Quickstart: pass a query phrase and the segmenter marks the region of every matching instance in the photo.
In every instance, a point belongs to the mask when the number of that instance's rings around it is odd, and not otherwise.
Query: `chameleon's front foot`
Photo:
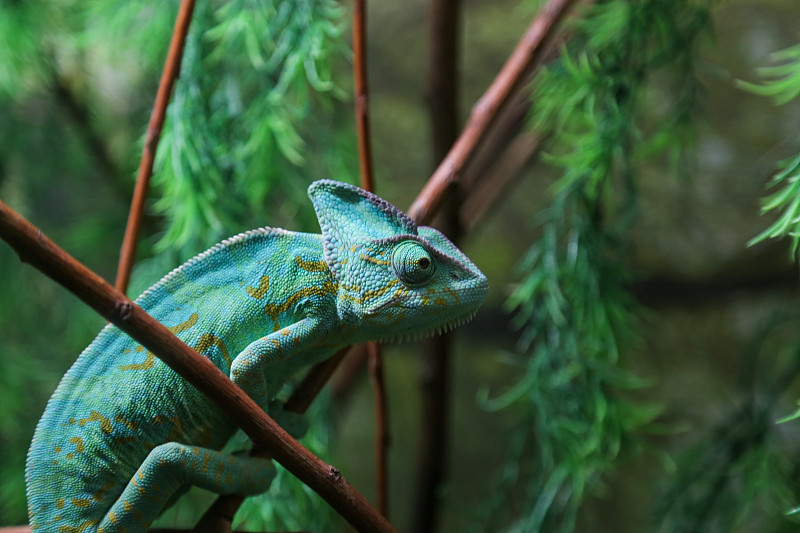
[[[217,493],[251,495],[263,493],[268,489],[276,473],[274,466],[270,460],[252,456],[237,456],[213,450],[169,442],[154,448],[99,525],[98,532],[126,531],[130,533],[145,533],[150,525],[183,486],[192,485]]]

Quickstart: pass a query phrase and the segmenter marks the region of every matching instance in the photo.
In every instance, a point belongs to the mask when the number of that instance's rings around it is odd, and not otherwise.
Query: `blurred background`
[[[467,170],[458,241],[491,280],[490,296],[473,321],[455,331],[446,379],[449,385],[444,477],[434,487],[433,513],[422,517],[420,461],[427,397],[420,394],[425,342],[384,348],[391,443],[389,452],[390,520],[401,531],[796,531],[800,494],[800,422],[791,420],[800,398],[800,313],[795,255],[799,139],[800,43],[800,4],[791,0],[634,0],[577,2],[543,65],[507,112],[480,161]],[[165,273],[222,238],[262,225],[318,232],[305,191],[311,180],[329,178],[359,182],[352,99],[350,4],[328,0],[231,2],[198,2],[159,150],[143,236],[129,294],[137,294]],[[68,0],[53,2],[0,0],[0,198],[87,266],[113,281],[143,136],[179,2]],[[0,526],[25,523],[24,459],[35,424],[59,379],[104,324],[103,319],[0,245]],[[438,37],[428,30],[435,1],[388,2],[368,2],[370,107],[377,194],[406,210],[438,162],[431,131],[429,50]],[[363,364],[338,375],[312,409],[313,430],[305,442],[371,500],[375,499],[373,394]],[[460,128],[544,2],[462,0],[456,18],[455,107]],[[283,474],[268,496],[247,504],[240,516],[242,529],[340,531],[347,526],[305,489]],[[208,502],[208,495],[194,493],[168,512],[159,525],[188,527]],[[773,210],[762,216],[763,198],[775,193]],[[770,227],[777,238],[748,243]],[[766,188],[776,174],[784,180]]]

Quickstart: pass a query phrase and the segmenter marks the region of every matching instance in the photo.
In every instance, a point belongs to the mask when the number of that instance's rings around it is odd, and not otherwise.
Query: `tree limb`
[[[120,255],[115,285],[120,292],[126,293],[138,245],[142,215],[152,173],[156,151],[165,119],[166,111],[175,81],[179,74],[184,45],[196,0],[182,0],[180,5],[167,56],[159,84],[153,108],[147,128],[132,201]]]
[[[322,496],[330,505],[359,531],[395,531],[392,527],[341,475],[338,470],[326,464],[297,442],[210,361],[182,342],[171,332],[123,294],[65,252],[42,233],[0,200],[0,237],[11,245],[22,260],[29,263],[72,292],[96,311],[155,354],[164,362],[209,398],[246,432],[257,447],[262,448],[297,477]]]
[[[484,140],[499,114],[517,90],[523,86],[530,70],[546,52],[548,43],[554,38],[559,23],[566,15],[576,0],[550,0],[540,11],[523,37],[491,85],[474,106],[466,126],[442,162],[428,181],[408,212],[410,217],[421,224],[429,221],[449,187],[459,179],[464,169],[475,155],[476,149]]]
[[[448,332],[427,341],[420,358],[419,383],[421,398],[421,410],[419,414],[420,431],[413,515],[413,530],[422,533],[435,531],[439,515],[441,487],[446,479],[449,419],[451,361],[453,336]],[[461,25],[461,0],[431,0],[429,4],[429,39],[430,47],[428,63],[428,111],[430,123],[433,166],[440,165],[458,136],[458,41]],[[449,195],[442,207],[437,227],[457,244],[463,234],[458,215],[462,189],[458,187],[454,194]]]

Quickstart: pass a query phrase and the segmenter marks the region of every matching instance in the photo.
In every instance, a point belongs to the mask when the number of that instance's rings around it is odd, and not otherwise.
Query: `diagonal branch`
[[[361,180],[361,187],[374,193],[375,187],[372,159],[371,140],[369,129],[369,107],[367,67],[366,28],[366,0],[355,0],[353,7],[353,39],[355,108]],[[384,516],[388,516],[388,476],[387,453],[390,440],[388,421],[387,398],[384,381],[382,348],[379,343],[373,341],[366,343],[369,362],[369,372],[373,386],[375,405],[376,440],[375,445],[376,481],[378,508]]]
[[[419,417],[420,434],[414,495],[413,530],[422,533],[435,531],[440,512],[441,489],[446,479],[447,450],[449,445],[451,360],[453,335],[448,332],[428,340],[420,357],[419,385],[421,398]],[[438,165],[446,156],[458,135],[458,38],[461,25],[460,17],[461,0],[431,0],[429,4],[429,37],[430,47],[428,59],[428,109],[431,131],[433,164]],[[457,215],[462,190],[460,186],[441,205],[437,226],[457,245],[463,232]]]
[[[165,119],[167,107],[174,84],[179,74],[184,45],[196,0],[182,0],[180,5],[167,56],[159,84],[156,97],[146,133],[127,224],[120,255],[115,285],[120,292],[126,293],[138,245],[142,215],[152,173],[156,150]]]
[[[0,237],[11,245],[23,261],[28,262],[72,292],[96,311],[155,354],[169,366],[209,398],[233,420],[251,438],[255,445],[265,450],[281,464],[319,494],[359,531],[395,531],[392,527],[341,475],[338,470],[326,464],[297,442],[287,433],[208,359],[200,355],[181,341],[164,326],[96,274],[78,262],[0,200]]]
[[[555,35],[559,23],[566,15],[576,0],[550,0],[541,10],[491,85],[474,106],[465,128],[445,158],[428,181],[408,212],[410,217],[420,223],[428,222],[438,207],[449,187],[460,178],[465,168],[474,157],[478,146],[483,143],[500,112],[511,99],[514,94],[526,83],[529,71],[542,58]]]

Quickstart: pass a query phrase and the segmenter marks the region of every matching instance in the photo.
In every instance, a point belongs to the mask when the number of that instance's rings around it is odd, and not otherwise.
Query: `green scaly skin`
[[[313,182],[308,191],[321,225],[322,235],[263,228],[229,238],[180,266],[140,296],[136,302],[184,341],[212,361],[260,405],[280,420],[281,410],[269,405],[282,384],[300,367],[323,360],[344,346],[368,340],[389,340],[430,335],[471,319],[486,295],[489,284],[478,268],[437,230],[417,225],[385,200],[353,186],[329,180]],[[236,429],[223,412],[147,350],[110,324],[83,352],[55,390],[36,429],[27,459],[26,478],[30,525],[35,532],[145,532],[152,521],[191,484],[219,493],[259,494],[267,490],[275,472],[270,460],[219,452]]]

